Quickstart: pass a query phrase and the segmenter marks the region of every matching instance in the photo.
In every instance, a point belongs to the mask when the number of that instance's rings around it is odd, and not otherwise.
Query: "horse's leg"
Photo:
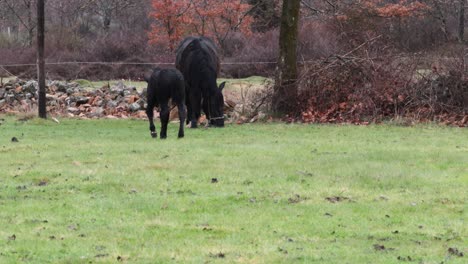
[[[186,124],[188,125],[191,120],[192,114],[192,107],[191,105],[189,96],[187,96],[186,101],[186,107],[187,113]]]
[[[209,108],[209,102],[206,96],[205,98],[204,96],[203,101],[203,105],[202,103],[203,109],[204,114],[205,112],[206,119],[208,123],[209,126],[210,115]]]
[[[190,86],[188,82],[185,82],[185,100],[187,113],[186,120],[186,124],[188,125],[191,119],[192,114],[191,99],[192,99],[190,95],[191,94],[190,91],[191,91]]]
[[[150,128],[151,135],[153,138],[157,138],[157,134],[153,119],[154,117],[154,111],[153,113],[154,107],[154,98],[153,100],[150,96],[147,103],[146,113],[149,120],[150,125],[149,130]]]
[[[168,102],[166,102],[161,104],[161,113],[160,111],[161,127],[160,138],[163,139],[167,138],[167,128],[169,120],[170,112],[168,104]]]
[[[192,109],[191,124],[191,128],[197,128],[197,124],[200,117],[201,107],[201,94],[199,93],[192,93],[191,103]]]
[[[180,123],[178,135],[179,138],[183,138],[184,136],[184,123],[186,118],[186,114],[185,107],[183,102],[179,102],[181,103],[178,103],[178,110]]]

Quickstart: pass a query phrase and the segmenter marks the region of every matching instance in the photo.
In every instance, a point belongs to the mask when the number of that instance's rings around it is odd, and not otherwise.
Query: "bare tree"
[[[36,29],[36,24],[33,17],[34,0],[23,0],[19,1],[11,0],[2,0],[3,3],[7,10],[12,13],[21,26],[27,30],[27,37],[26,42],[27,46],[31,46],[33,41],[35,29]]]
[[[131,0],[88,0],[90,4],[91,10],[102,18],[102,26],[105,31],[108,31],[111,25],[114,15],[129,7],[137,5],[139,1]]]

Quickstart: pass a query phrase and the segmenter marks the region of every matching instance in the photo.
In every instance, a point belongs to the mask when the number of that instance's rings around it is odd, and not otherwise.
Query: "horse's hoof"
[[[184,137],[184,134],[180,135],[179,133],[178,137],[179,139]]]
[[[157,138],[157,133],[155,132],[151,132],[151,137],[153,138]]]

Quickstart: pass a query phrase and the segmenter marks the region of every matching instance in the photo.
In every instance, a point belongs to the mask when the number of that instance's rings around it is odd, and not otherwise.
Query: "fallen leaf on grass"
[[[390,251],[395,249],[393,248],[388,248],[383,245],[378,244],[374,244],[373,246],[376,251]]]
[[[347,197],[339,196],[334,196],[332,197],[326,197],[325,199],[330,202],[333,203],[342,202],[348,200],[348,201],[351,200]]]
[[[40,186],[44,186],[48,185],[48,180],[47,179],[43,179],[39,181],[37,185]]]
[[[214,254],[210,253],[210,257],[215,258],[225,258],[225,253],[220,252],[216,254]]]
[[[409,256],[405,257],[399,256],[396,258],[401,261],[413,261],[413,259]]]
[[[292,196],[294,197],[288,198],[288,203],[293,204],[295,204],[305,200],[307,200],[307,198],[305,197],[301,197],[300,195],[296,194],[297,195]]]

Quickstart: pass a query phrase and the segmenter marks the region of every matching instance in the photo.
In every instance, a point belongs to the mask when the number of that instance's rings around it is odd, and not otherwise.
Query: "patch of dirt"
[[[215,254],[211,253],[210,252],[210,257],[213,258],[220,258],[222,259],[226,257],[225,253],[220,252]]]
[[[288,203],[291,204],[295,204],[299,203],[308,199],[307,197],[301,197],[300,195],[296,194],[292,197],[288,198]]]
[[[40,186],[47,186],[49,182],[47,179],[43,179],[39,181],[37,185]]]
[[[464,253],[460,251],[456,248],[449,248],[448,251],[449,254],[452,255],[459,257],[464,257]]]
[[[350,198],[341,196],[334,196],[330,197],[327,197],[324,199],[332,203],[335,203],[347,201],[351,201]]]
[[[404,257],[400,256],[399,257],[398,255],[397,260],[402,261],[408,261],[410,262],[414,260],[412,259],[411,256]]]
[[[373,245],[374,249],[374,250],[379,251],[392,251],[396,249],[392,248],[388,248],[383,245],[379,244],[375,244]]]

